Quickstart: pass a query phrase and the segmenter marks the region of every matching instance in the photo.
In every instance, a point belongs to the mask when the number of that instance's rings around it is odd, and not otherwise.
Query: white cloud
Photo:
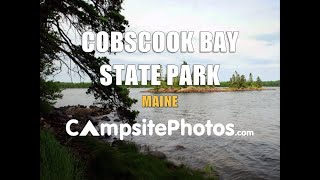
[[[278,38],[272,43],[255,38],[260,35],[279,33],[280,29],[279,6],[279,0],[246,0],[242,1],[234,0],[225,1],[217,0],[205,0],[201,1],[195,0],[188,1],[166,0],[125,0],[123,13],[129,21],[130,27],[126,30],[135,32],[146,31],[152,32],[157,31],[169,32],[170,31],[194,31],[195,33],[193,42],[196,52],[194,53],[156,53],[151,52],[147,53],[127,53],[123,52],[116,55],[107,55],[113,64],[117,64],[121,63],[128,64],[172,64],[176,63],[179,64],[184,60],[190,63],[213,64],[221,64],[221,80],[227,80],[230,73],[236,70],[247,74],[254,69],[256,74],[261,74],[262,79],[271,80],[280,79],[280,42]],[[197,40],[199,31],[239,31],[239,35],[236,53],[217,54],[215,53],[199,53],[197,48],[199,45]]]

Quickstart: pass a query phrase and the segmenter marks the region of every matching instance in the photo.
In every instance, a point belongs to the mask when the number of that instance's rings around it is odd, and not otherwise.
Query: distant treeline
[[[89,87],[91,83],[89,82],[76,83],[68,82],[56,82],[59,86],[59,87],[63,89],[70,88],[87,88]],[[280,80],[275,80],[277,81],[262,81],[262,86],[267,87],[280,87]],[[152,88],[155,86],[152,86],[150,81],[148,81],[148,85],[141,85],[141,81],[139,81],[137,86],[133,86],[131,85],[126,87],[135,88]],[[220,86],[216,86],[219,87],[229,87],[229,83],[231,82],[220,82]],[[123,83],[124,85],[124,82]]]
[[[89,82],[74,83],[72,82],[56,82],[59,87],[63,89],[70,88],[90,88],[88,87],[92,84]]]
[[[262,86],[265,87],[280,87],[280,80],[275,80],[277,81],[262,81]],[[220,86],[217,87],[229,87],[230,82],[229,81],[227,82],[220,82]]]

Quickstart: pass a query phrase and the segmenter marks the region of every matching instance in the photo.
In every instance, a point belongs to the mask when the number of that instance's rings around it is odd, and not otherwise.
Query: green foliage
[[[204,171],[207,175],[214,176],[216,173],[215,169],[213,165],[208,164],[208,166],[207,164],[204,168]]]
[[[174,77],[173,82],[173,87],[179,87],[179,77]]]
[[[231,81],[230,79],[230,81],[220,82],[220,86],[218,87],[229,87],[229,85]]]
[[[120,145],[115,148],[113,148],[108,144],[103,143],[89,137],[84,137],[80,139],[90,150],[92,158],[89,161],[89,179],[95,180],[114,179],[178,179],[176,180],[192,179],[196,180],[205,179],[203,175],[207,175],[209,177],[206,179],[214,179],[214,175],[211,170],[208,174],[182,166],[178,167],[174,167],[171,163],[165,160],[161,160],[149,155],[145,155],[139,152],[137,146],[133,143],[126,142]]]
[[[84,162],[82,162],[78,159],[65,147],[58,142],[51,133],[41,130],[40,135],[40,180],[77,180],[84,179],[85,175],[89,180],[122,179],[165,179],[180,180],[188,179],[193,180],[212,179],[216,179],[216,173],[212,167],[206,168],[203,171],[191,169],[182,165],[180,166],[175,166],[166,160],[162,160],[152,156],[140,153],[137,145],[131,142],[126,142],[119,145],[115,148],[104,142],[98,140],[92,137],[77,137],[73,139],[73,142],[88,150],[89,154],[85,154],[89,157],[86,162],[88,166],[84,167]]]
[[[240,85],[241,87],[245,87],[248,86],[246,80],[245,76],[243,75],[241,75],[240,80]]]
[[[249,75],[248,86],[253,86],[254,81],[253,83],[253,77],[251,72]]]
[[[249,80],[247,81],[245,77],[245,75],[241,75],[236,72],[238,71],[235,71],[235,72],[230,79],[231,80],[227,83],[220,83],[222,87],[225,86],[223,87],[227,86],[231,88],[241,89],[242,88],[261,88],[263,85],[263,83],[259,77],[258,75],[257,80],[258,81],[254,82],[253,81],[252,73],[249,74]]]
[[[40,179],[43,180],[81,180],[83,176],[83,166],[71,153],[68,149],[63,146],[55,139],[53,135],[46,131],[41,130],[40,133]]]
[[[89,29],[94,32],[105,31],[109,33],[112,31],[124,32],[129,23],[121,13],[123,1],[105,0],[100,1],[92,0],[64,0],[54,1],[50,0],[40,3],[40,74],[44,77],[58,70],[63,66],[67,67],[70,72],[74,72],[80,75],[84,74],[88,76],[92,82],[88,89],[88,93],[92,93],[97,100],[100,101],[101,105],[111,107],[115,109],[125,109],[128,122],[131,124],[138,113],[129,110],[132,104],[137,102],[137,100],[129,98],[127,88],[122,86],[118,86],[114,83],[107,87],[100,84],[100,66],[106,64],[110,64],[110,60],[106,57],[96,57],[94,52],[88,53],[83,51],[81,45],[74,43],[69,36],[71,30],[75,37],[81,37],[81,33]],[[74,67],[69,67],[70,61],[76,66]],[[115,73],[111,74],[115,79]],[[61,64],[56,66],[53,64]],[[44,90],[47,88],[41,88]]]
[[[91,84],[90,82],[73,83],[71,82],[57,82],[57,84],[60,88],[64,89],[71,88],[89,88]]]
[[[258,75],[256,82],[256,87],[261,88],[262,86],[262,82],[259,76]]]
[[[53,106],[57,99],[62,97],[62,95],[60,93],[62,89],[60,87],[56,82],[51,81],[47,81],[42,78],[40,78],[40,113],[45,113],[50,111],[53,107]]]
[[[280,87],[280,80],[276,80],[278,81],[262,81],[262,86],[269,87]]]

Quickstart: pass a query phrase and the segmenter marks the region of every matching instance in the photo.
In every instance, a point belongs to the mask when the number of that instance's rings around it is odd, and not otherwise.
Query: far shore
[[[276,89],[268,88],[225,88],[207,87],[198,87],[190,86],[192,87],[180,88],[166,88],[154,89],[150,89],[142,91],[141,92],[160,93],[199,93],[216,92],[226,92],[245,91],[255,91],[270,90],[274,90]]]

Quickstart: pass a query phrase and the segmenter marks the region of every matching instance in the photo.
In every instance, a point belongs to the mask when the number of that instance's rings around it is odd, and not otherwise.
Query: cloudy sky
[[[129,21],[130,27],[126,30],[135,32],[146,31],[152,32],[157,31],[167,32],[172,31],[194,31],[193,41],[193,45],[195,49],[195,53],[167,53],[169,52],[157,53],[152,52],[146,53],[130,53],[122,52],[115,55],[103,54],[98,54],[101,56],[108,56],[112,64],[161,64],[164,66],[167,64],[181,64],[184,59],[189,64],[220,64],[220,68],[219,75],[220,81],[227,81],[235,70],[247,76],[251,71],[255,78],[258,74],[262,80],[276,80],[280,79],[280,4],[279,0],[230,0],[226,1],[216,0],[191,0],[187,1],[169,0],[124,0],[123,9],[123,13]],[[236,53],[201,53],[197,50],[198,44],[197,37],[200,31],[239,31]],[[75,75],[70,76],[65,70],[54,77],[53,80],[68,82],[80,82],[79,77]],[[86,77],[80,81],[90,81]]]

